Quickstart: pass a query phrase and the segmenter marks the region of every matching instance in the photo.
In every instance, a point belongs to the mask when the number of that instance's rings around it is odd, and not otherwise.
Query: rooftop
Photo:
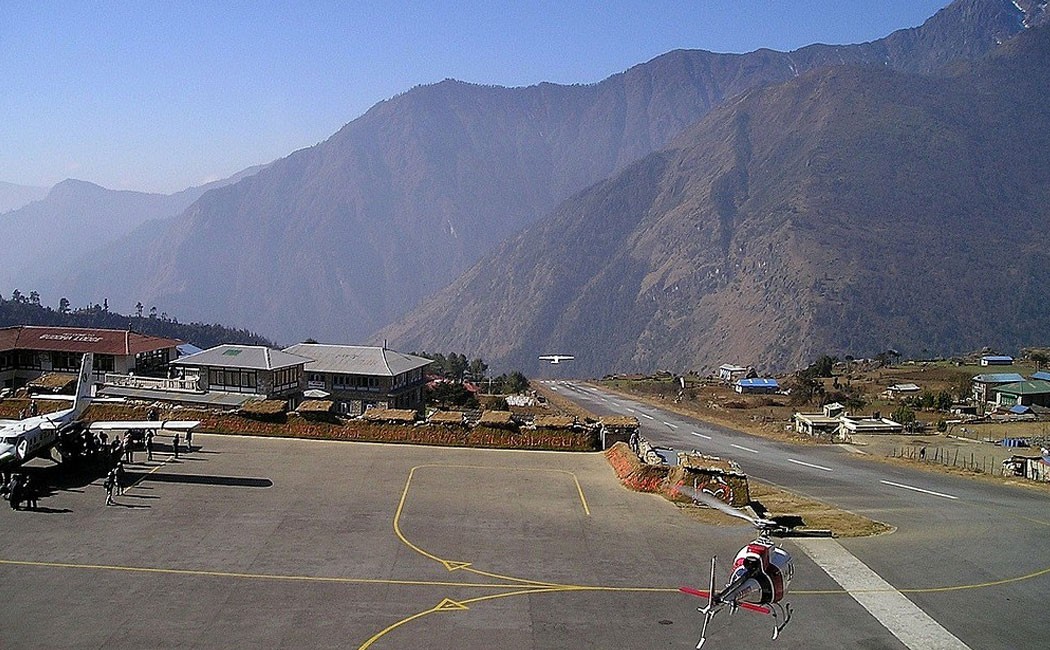
[[[1024,377],[1017,373],[988,373],[974,376],[973,381],[980,383],[1011,383],[1024,381]]]
[[[285,348],[286,352],[307,358],[306,371],[315,372],[393,377],[418,368],[422,368],[431,363],[430,359],[394,351],[384,347],[316,344],[301,343]]]
[[[1001,393],[1005,393],[1019,395],[1046,394],[1050,393],[1050,381],[1038,380],[1032,381],[1022,381],[995,387],[994,391]]]
[[[172,364],[182,366],[215,367],[262,370],[274,370],[308,363],[310,359],[278,350],[271,349],[264,346],[244,346],[224,344],[179,359]]]
[[[179,340],[145,335],[129,330],[122,330],[87,328],[34,326],[25,325],[4,328],[0,329],[0,351],[17,350],[30,350],[81,353],[87,352],[119,356],[127,356],[169,348],[174,348],[181,344]]]

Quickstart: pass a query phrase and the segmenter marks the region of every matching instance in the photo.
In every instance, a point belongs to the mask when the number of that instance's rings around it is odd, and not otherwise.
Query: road
[[[1050,518],[1046,492],[884,464],[837,446],[805,446],[777,442],[701,422],[602,390],[593,384],[558,380],[547,385],[596,414],[635,415],[641,423],[642,435],[658,445],[734,458],[747,474],[896,527],[896,533],[873,538],[840,540],[840,544],[949,632],[971,648],[1009,648],[1042,647],[1045,594],[1050,592]]]

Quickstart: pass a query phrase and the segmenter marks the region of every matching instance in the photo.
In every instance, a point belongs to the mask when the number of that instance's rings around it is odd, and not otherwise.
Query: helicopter
[[[712,557],[709,590],[706,591],[686,586],[679,587],[681,592],[708,600],[708,605],[697,610],[705,615],[697,650],[704,645],[708,626],[715,615],[727,607],[733,614],[739,609],[771,616],[774,622],[772,639],[776,640],[791,618],[792,610],[790,604],[780,603],[786,595],[793,575],[793,563],[790,553],[773,542],[772,537],[792,534],[795,525],[802,523],[798,517],[766,518],[764,509],[758,517],[752,517],[728,505],[708,492],[679,486],[677,490],[697,502],[750,522],[758,531],[757,538],[745,545],[736,555],[728,581],[721,590],[716,590],[716,557]]]

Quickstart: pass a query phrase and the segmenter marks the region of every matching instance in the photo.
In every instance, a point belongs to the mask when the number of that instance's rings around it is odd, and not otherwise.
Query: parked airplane
[[[574,359],[574,356],[568,355],[555,354],[553,355],[544,355],[538,356],[539,360],[548,361],[552,364],[558,364],[564,361],[569,361]]]
[[[78,420],[91,401],[93,354],[85,353],[83,359],[71,408],[18,420],[0,420],[0,467],[17,466],[49,450],[58,441],[58,431],[62,426]],[[167,421],[101,421],[88,424],[88,430],[117,430],[140,429],[188,431],[198,426],[200,421],[171,420]]]

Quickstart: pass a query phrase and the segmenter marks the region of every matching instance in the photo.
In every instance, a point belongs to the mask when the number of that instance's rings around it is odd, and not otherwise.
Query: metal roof
[[[1024,381],[1024,377],[1017,373],[990,373],[988,374],[981,374],[974,376],[973,381],[984,383],[1012,383]]]
[[[735,384],[745,387],[761,387],[768,388],[779,387],[778,381],[774,378],[750,378],[746,379],[740,379]]]
[[[175,360],[171,365],[184,366],[198,366],[264,370],[274,370],[308,363],[310,359],[278,350],[271,349],[264,346],[247,346],[224,344]]]
[[[317,344],[302,343],[287,347],[285,351],[308,359],[305,369],[309,372],[380,376],[395,376],[431,364],[432,360],[391,350],[384,347]]]
[[[1020,395],[1046,394],[1050,393],[1050,381],[1036,380],[1034,381],[1022,381],[998,386],[993,389],[996,392]]]
[[[60,352],[105,354],[117,356],[127,356],[169,348],[174,348],[183,342],[173,339],[144,335],[128,330],[92,328],[33,326],[25,325],[4,328],[0,329],[0,351],[15,350],[54,351]]]
[[[986,355],[981,357],[981,360],[986,361],[990,361],[1013,362],[1013,357],[1004,355]]]
[[[1036,380],[1050,381],[1050,372],[1044,371],[1038,371],[1032,375],[1031,379]]]

